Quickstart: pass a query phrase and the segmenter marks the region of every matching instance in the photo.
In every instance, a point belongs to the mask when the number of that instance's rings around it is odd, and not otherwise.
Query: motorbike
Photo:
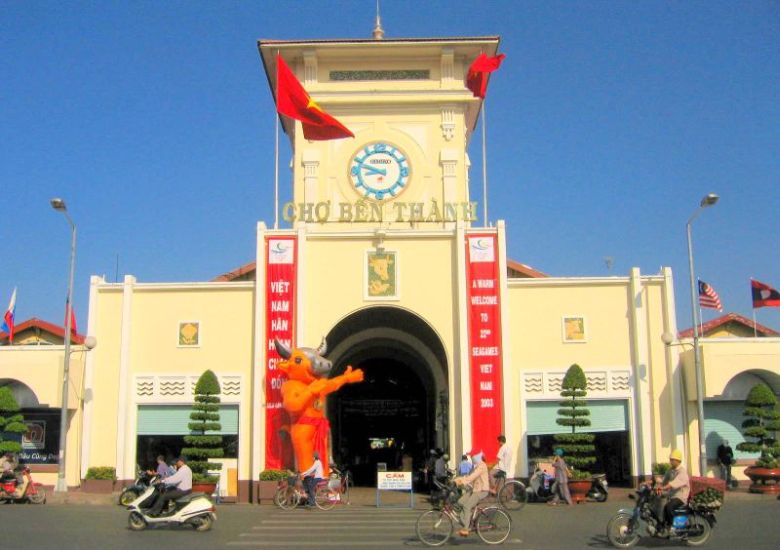
[[[673,524],[667,528],[662,519],[663,510],[653,488],[644,484],[630,497],[636,500],[635,508],[622,509],[608,522],[606,533],[610,543],[617,548],[628,548],[637,544],[641,537],[651,537],[682,541],[689,546],[702,546],[708,541],[716,522],[713,510],[704,508],[695,508],[685,505],[674,511]]]
[[[606,474],[594,474],[592,477],[592,484],[586,496],[589,499],[598,502],[606,502],[608,495],[608,483],[606,478]]]
[[[553,498],[554,494],[553,488],[554,480],[554,476],[550,475],[537,465],[533,474],[529,480],[529,484],[526,490],[529,502],[546,502]]]
[[[32,478],[28,466],[21,469],[22,482],[19,482],[16,477],[4,479],[0,482],[0,502],[28,502],[34,504],[42,504],[46,502],[46,494],[41,483],[34,482]]]
[[[121,493],[118,500],[119,505],[127,506],[135,500],[149,487],[152,476],[151,476],[145,471],[139,470],[136,478],[133,484],[124,488]]]
[[[136,531],[145,530],[147,526],[176,524],[181,525],[185,524],[193,526],[195,530],[201,532],[210,530],[217,518],[215,506],[206,494],[197,492],[189,494],[168,503],[168,507],[157,516],[148,516],[149,510],[161,493],[163,485],[155,475],[146,490],[127,506],[129,512],[128,523],[130,529]]]

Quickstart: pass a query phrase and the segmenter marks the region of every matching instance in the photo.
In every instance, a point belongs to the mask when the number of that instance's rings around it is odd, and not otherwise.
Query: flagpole
[[[483,98],[481,107],[482,115],[482,160],[483,182],[483,217],[484,227],[489,227],[488,216],[487,182],[487,170],[486,166],[487,162],[486,155],[486,123],[485,104],[486,100]]]
[[[275,138],[274,161],[274,229],[278,229],[279,196],[279,150],[279,114],[274,110],[275,120]]]
[[[754,307],[752,310],[753,315],[754,331],[754,338],[757,337],[756,318],[756,310]]]

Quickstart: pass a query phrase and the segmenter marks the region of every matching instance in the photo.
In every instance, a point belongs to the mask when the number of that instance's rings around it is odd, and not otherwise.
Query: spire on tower
[[[380,9],[379,0],[376,0],[376,25],[373,31],[373,38],[376,40],[382,40],[385,34],[382,28],[381,24]]]

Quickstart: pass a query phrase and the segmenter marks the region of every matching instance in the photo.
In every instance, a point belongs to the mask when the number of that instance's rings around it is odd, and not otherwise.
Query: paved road
[[[120,506],[64,506],[0,505],[0,548],[11,550],[43,550],[96,549],[137,550],[141,548],[204,549],[278,548],[285,550],[310,550],[318,548],[393,549],[424,548],[414,535],[414,522],[423,509],[380,508],[364,505],[340,506],[329,512],[302,510],[286,512],[267,506],[223,505],[218,508],[218,521],[211,532],[198,533],[189,528],[158,528],[140,532],[131,532],[126,528],[127,514]],[[503,547],[509,549],[540,550],[609,548],[604,532],[607,521],[618,507],[630,505],[629,501],[616,502],[612,500],[604,504],[591,503],[570,508],[529,505],[522,511],[514,513],[512,533]],[[707,548],[713,550],[736,550],[740,548],[755,550],[774,549],[780,546],[780,533],[776,525],[780,514],[780,501],[760,497],[729,501],[719,515],[719,523]],[[476,537],[452,539],[444,548],[486,548]],[[638,548],[674,548],[680,545],[656,539],[641,540]]]

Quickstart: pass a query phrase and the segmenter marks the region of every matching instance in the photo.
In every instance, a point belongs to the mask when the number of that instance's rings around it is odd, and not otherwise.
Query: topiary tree
[[[23,415],[19,413],[20,408],[9,386],[0,387],[0,455],[8,452],[19,453],[22,449],[20,442],[14,438],[8,439],[12,434],[17,437],[28,430],[24,422]]]
[[[756,462],[756,466],[763,468],[780,468],[780,448],[772,432],[780,431],[780,412],[776,409],[777,399],[770,387],[763,383],[759,383],[751,389],[745,401],[744,416],[748,417],[742,424],[744,435],[755,440],[751,442],[744,442],[737,445],[737,449],[744,452],[761,453]]]
[[[205,432],[213,432],[221,430],[219,407],[221,389],[216,375],[210,370],[206,370],[201,376],[196,384],[195,391],[195,401],[190,417],[191,422],[187,425],[192,434],[184,436],[184,442],[190,446],[182,449],[182,455],[187,456],[188,464],[193,472],[193,481],[213,483],[219,480],[217,476],[211,475],[207,472],[221,469],[222,464],[209,462],[209,458],[221,458],[224,454],[221,435],[208,434]]]
[[[572,467],[573,479],[584,479],[590,477],[590,472],[586,469],[595,462],[595,447],[593,443],[595,435],[591,433],[577,433],[577,429],[592,425],[589,418],[590,412],[587,407],[587,401],[583,399],[587,394],[587,379],[579,364],[572,364],[564,377],[561,394],[565,399],[559,402],[558,417],[555,422],[559,425],[570,427],[571,433],[554,434],[554,439],[558,447],[564,451],[567,463]]]

